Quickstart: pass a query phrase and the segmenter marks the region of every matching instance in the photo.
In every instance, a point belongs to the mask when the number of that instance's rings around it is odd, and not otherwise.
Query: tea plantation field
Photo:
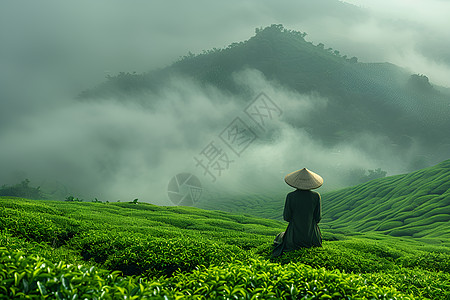
[[[434,240],[440,243],[449,242],[450,235],[450,159],[432,167],[424,169],[408,174],[388,177],[374,180],[364,184],[330,193],[324,196],[323,210],[326,211],[324,221],[328,228],[339,230],[363,232],[374,231],[393,236],[406,237],[412,237],[422,239]]]
[[[323,248],[298,249],[275,259],[271,257],[273,237],[286,228],[286,222],[188,207],[162,207],[149,204],[68,202],[35,200],[0,196],[0,299],[7,299],[220,299],[450,299],[450,248],[439,244],[431,244],[408,237],[397,237],[374,231],[349,236],[325,228]]]
[[[323,213],[322,228],[332,232],[350,235],[361,232],[376,232],[397,237],[411,237],[425,242],[450,245],[450,160],[446,160],[434,166],[406,174],[377,179],[355,186],[322,194]],[[286,193],[280,193],[271,195],[247,195],[235,200],[232,196],[200,202],[199,207],[207,209],[218,209],[235,213],[245,213],[281,220]]]

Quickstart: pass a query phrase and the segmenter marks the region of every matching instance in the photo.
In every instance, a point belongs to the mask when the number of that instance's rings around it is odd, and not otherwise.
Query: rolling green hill
[[[187,207],[162,207],[148,204],[120,203],[92,203],[68,201],[30,200],[20,198],[0,197],[0,299],[48,298],[69,299],[81,298],[114,299],[266,299],[271,297],[281,299],[303,298],[328,299],[356,298],[367,299],[444,299],[449,296],[450,251],[448,247],[440,247],[380,234],[368,236],[349,237],[324,231],[325,240],[322,248],[299,249],[275,259],[271,258],[272,242],[275,235],[286,227],[279,221]]]
[[[438,165],[406,174],[377,179],[366,183],[340,190],[322,194],[323,211],[322,228],[327,228],[334,232],[345,232],[345,233],[374,231],[388,235],[418,238],[433,239],[437,242],[446,241],[450,238],[450,160],[446,160]],[[220,197],[216,199],[206,199],[198,204],[198,207],[209,209],[218,209],[235,213],[243,213],[281,220],[286,192],[281,191],[272,195],[249,195],[236,198],[231,195]]]
[[[325,194],[323,198],[324,224],[329,228],[344,228],[349,231],[353,230],[358,232],[375,231],[394,236],[411,236],[415,238],[427,237],[445,240],[450,239],[450,159],[435,166],[407,174],[378,179],[356,186]]]

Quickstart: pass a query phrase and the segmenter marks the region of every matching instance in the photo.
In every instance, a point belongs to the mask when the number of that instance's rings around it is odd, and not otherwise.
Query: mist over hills
[[[204,197],[225,197],[228,193],[273,194],[284,189],[283,176],[295,169],[306,166],[323,175],[326,180],[323,189],[329,191],[362,182],[370,176],[369,170],[380,170],[379,176],[404,173],[432,165],[447,159],[450,152],[450,137],[446,133],[450,127],[450,94],[448,90],[435,85],[424,75],[410,73],[390,63],[360,63],[356,57],[350,57],[321,43],[315,44],[307,41],[306,33],[286,29],[280,24],[258,29],[255,35],[246,41],[234,43],[227,48],[208,50],[199,55],[189,54],[168,67],[141,74],[124,72],[110,77],[97,87],[81,92],[78,101],[62,104],[48,113],[26,121],[26,125],[7,132],[6,138],[12,141],[5,146],[5,157],[21,156],[20,160],[3,160],[5,172],[18,170],[45,189],[62,186],[64,191],[85,198],[113,197],[117,199],[136,198],[156,204],[168,204],[167,183],[177,174],[183,172],[194,174],[202,181]],[[220,139],[220,135],[238,116],[257,137],[242,154],[234,155]],[[215,169],[216,183],[194,161],[211,141],[229,153],[229,164],[225,170]],[[279,110],[278,114],[266,122],[267,126],[263,129],[243,112],[262,91]],[[36,143],[31,156],[27,151],[30,141]],[[65,130],[60,127],[68,120],[74,125]],[[46,144],[58,145],[49,152]],[[6,175],[1,182],[10,183]],[[33,125],[32,131],[22,129]],[[57,176],[47,179],[43,175]]]
[[[268,81],[273,81],[300,93],[317,93],[329,99],[328,105],[325,110],[316,110],[310,120],[286,120],[296,126],[306,126],[313,118],[321,121],[316,126],[310,125],[312,134],[327,143],[332,143],[347,136],[342,137],[342,132],[351,133],[366,130],[384,133],[394,142],[404,146],[416,138],[436,138],[441,136],[437,131],[443,128],[450,128],[449,108],[450,96],[445,89],[433,86],[425,75],[410,74],[405,70],[389,63],[357,63],[357,57],[348,58],[337,50],[327,48],[321,43],[315,45],[305,40],[306,33],[284,29],[283,25],[274,25],[261,29],[257,29],[257,34],[245,42],[233,43],[228,48],[208,50],[199,55],[190,54],[167,68],[140,75],[125,73],[112,77],[106,82],[95,89],[86,91],[81,94],[82,98],[115,97],[129,99],[133,94],[148,90],[159,92],[166,81],[175,74],[192,78],[204,85],[212,85],[226,92],[251,96],[251,91],[232,76],[243,69],[259,70]],[[450,140],[443,135],[445,145]],[[159,101],[154,96],[149,102]],[[439,160],[443,160],[444,155],[439,155]]]
[[[167,68],[143,74],[135,74],[123,73],[113,77],[97,88],[80,93],[82,98],[118,98],[128,102],[136,94],[150,91],[156,94],[144,104],[151,106],[160,101],[158,95],[172,76],[185,76],[194,80],[201,86],[213,86],[224,92],[241,96],[241,99],[251,98],[256,93],[234,76],[237,72],[248,69],[260,72],[267,81],[277,83],[284,88],[303,94],[315,93],[328,100],[325,107],[316,107],[306,116],[296,117],[295,113],[286,112],[283,121],[296,128],[303,128],[312,137],[327,146],[334,146],[340,143],[352,143],[356,136],[370,134],[382,136],[384,145],[398,155],[416,150],[408,166],[409,170],[417,169],[447,159],[450,152],[450,137],[445,133],[450,127],[450,95],[447,90],[430,83],[425,75],[409,73],[405,70],[389,63],[358,63],[356,57],[349,58],[338,51],[326,47],[322,43],[315,45],[305,40],[306,33],[284,29],[282,25],[274,25],[261,29],[257,29],[257,35],[244,42],[234,43],[225,49],[213,49],[198,55],[190,54]],[[367,152],[379,152],[377,145],[365,145],[361,144],[357,145]],[[276,99],[276,94],[270,96]]]
[[[178,95],[173,104],[181,103],[189,107],[197,107],[196,102],[173,82],[189,80],[188,86],[195,90],[219,91],[219,95],[206,93],[210,107],[223,110],[224,115],[233,113],[219,107],[233,103],[235,112],[249,104],[260,92],[264,92],[280,107],[282,114],[277,123],[272,123],[271,131],[258,132],[259,148],[249,151],[241,168],[233,170],[234,177],[246,177],[241,169],[254,168],[258,160],[266,164],[270,179],[290,171],[290,165],[313,167],[331,180],[323,186],[328,190],[359,183],[370,168],[381,168],[391,175],[415,170],[435,164],[448,158],[450,151],[450,137],[446,133],[450,127],[450,94],[447,89],[434,85],[424,74],[412,74],[401,68],[389,63],[360,63],[356,57],[349,57],[320,43],[316,45],[306,40],[306,33],[286,29],[281,25],[272,25],[265,28],[256,28],[256,34],[247,41],[234,43],[223,49],[212,49],[197,55],[190,53],[168,67],[142,74],[121,73],[116,76],[109,76],[107,81],[97,87],[80,93],[81,101],[119,101],[123,103],[138,103],[150,110],[158,110],[167,100],[168,90]],[[209,118],[201,114],[198,122],[207,122],[207,126],[219,132],[225,118]],[[281,162],[279,156],[285,154],[278,146],[283,144],[287,147],[302,148],[298,153],[290,153],[291,157],[285,157],[286,162]],[[267,180],[259,185],[279,190],[279,186]],[[223,182],[224,189],[239,182],[230,180]],[[190,172],[201,175],[201,171],[191,167]],[[278,158],[270,162],[269,153]],[[266,157],[260,155],[261,149],[265,149]],[[180,114],[179,119],[185,119],[186,115]],[[188,135],[191,145],[193,137]],[[312,158],[311,152],[317,152]]]

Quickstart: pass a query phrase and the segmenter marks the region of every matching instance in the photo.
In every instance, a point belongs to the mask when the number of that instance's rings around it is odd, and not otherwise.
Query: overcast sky
[[[209,1],[205,0],[185,1],[119,1],[115,0],[79,1],[11,1],[5,0],[0,3],[0,21],[2,74],[23,71],[57,71],[59,77],[84,84],[92,79],[101,80],[107,72],[130,71],[141,72],[169,64],[189,51],[197,53],[207,49],[224,47],[233,42],[245,40],[252,36],[256,27],[264,27],[274,23],[281,23],[287,28],[306,32],[308,41],[321,42],[350,56],[356,56],[364,61],[389,61],[427,75],[436,83],[449,86],[450,38],[448,31],[450,27],[450,1],[442,0],[346,1],[360,8],[354,9],[335,0],[239,1]]]
[[[199,144],[206,142],[242,108],[230,104],[232,99],[225,100],[219,116],[207,110],[210,97],[227,97],[214,90],[196,90],[185,80],[168,84],[166,96],[168,106],[161,107],[159,113],[147,114],[137,107],[123,107],[115,103],[92,106],[76,103],[73,98],[76,94],[103,81],[105,76],[123,71],[140,73],[170,64],[189,52],[198,53],[214,47],[221,48],[233,43],[246,40],[254,35],[255,28],[268,26],[273,23],[282,24],[287,28],[308,33],[306,39],[316,44],[322,43],[350,57],[355,56],[364,62],[392,62],[413,72],[427,75],[433,83],[450,87],[450,17],[450,1],[436,0],[391,0],[367,1],[301,0],[273,1],[265,0],[243,1],[239,0],[225,1],[197,0],[191,1],[136,0],[132,1],[103,0],[65,1],[19,1],[2,0],[0,6],[0,184],[7,181],[15,171],[23,171],[31,177],[43,174],[73,182],[79,189],[89,190],[89,195],[95,195],[95,184],[106,178],[110,181],[108,185],[97,189],[109,197],[114,193],[125,197],[130,193],[124,186],[150,194],[149,187],[143,188],[147,182],[155,179],[142,176],[148,166],[142,162],[152,163],[156,159],[155,171],[165,176],[158,184],[165,184],[167,177],[177,170],[164,163],[177,155],[180,162],[192,159],[193,153],[186,150],[180,159],[180,149],[201,150],[179,134],[178,128],[183,127],[169,103],[181,97],[170,92],[173,87],[183,92],[185,99],[193,99],[188,109],[199,109],[220,124],[205,133]],[[278,95],[286,107],[293,107],[288,97],[302,99],[301,105],[309,106],[303,95],[294,95],[278,90]],[[266,82],[256,74],[245,78],[257,93],[258,82]],[[365,158],[365,153],[356,153],[361,159],[360,167],[370,167],[370,158]],[[253,148],[252,152],[262,160],[271,161],[260,148]],[[114,147],[118,142],[112,133],[112,127],[128,144]],[[355,156],[355,149],[343,149],[349,159]],[[280,124],[284,136],[292,136],[292,131]],[[175,146],[179,148],[172,156],[162,155]],[[188,119],[193,129],[205,126]],[[152,149],[154,144],[172,146],[168,148]],[[240,163],[243,174],[250,163]],[[293,145],[279,141],[279,146],[288,148]],[[161,124],[168,128],[162,132],[155,129]],[[122,161],[118,157],[134,157]]]

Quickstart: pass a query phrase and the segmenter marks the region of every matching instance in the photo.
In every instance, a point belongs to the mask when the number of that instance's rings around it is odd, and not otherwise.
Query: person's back
[[[301,190],[297,189],[287,195],[284,211],[284,220],[289,222],[289,224],[284,235],[285,242],[284,249],[288,251],[303,247],[321,246],[321,241],[320,232],[317,224],[321,218],[321,210],[320,195],[316,192],[308,190]]]

